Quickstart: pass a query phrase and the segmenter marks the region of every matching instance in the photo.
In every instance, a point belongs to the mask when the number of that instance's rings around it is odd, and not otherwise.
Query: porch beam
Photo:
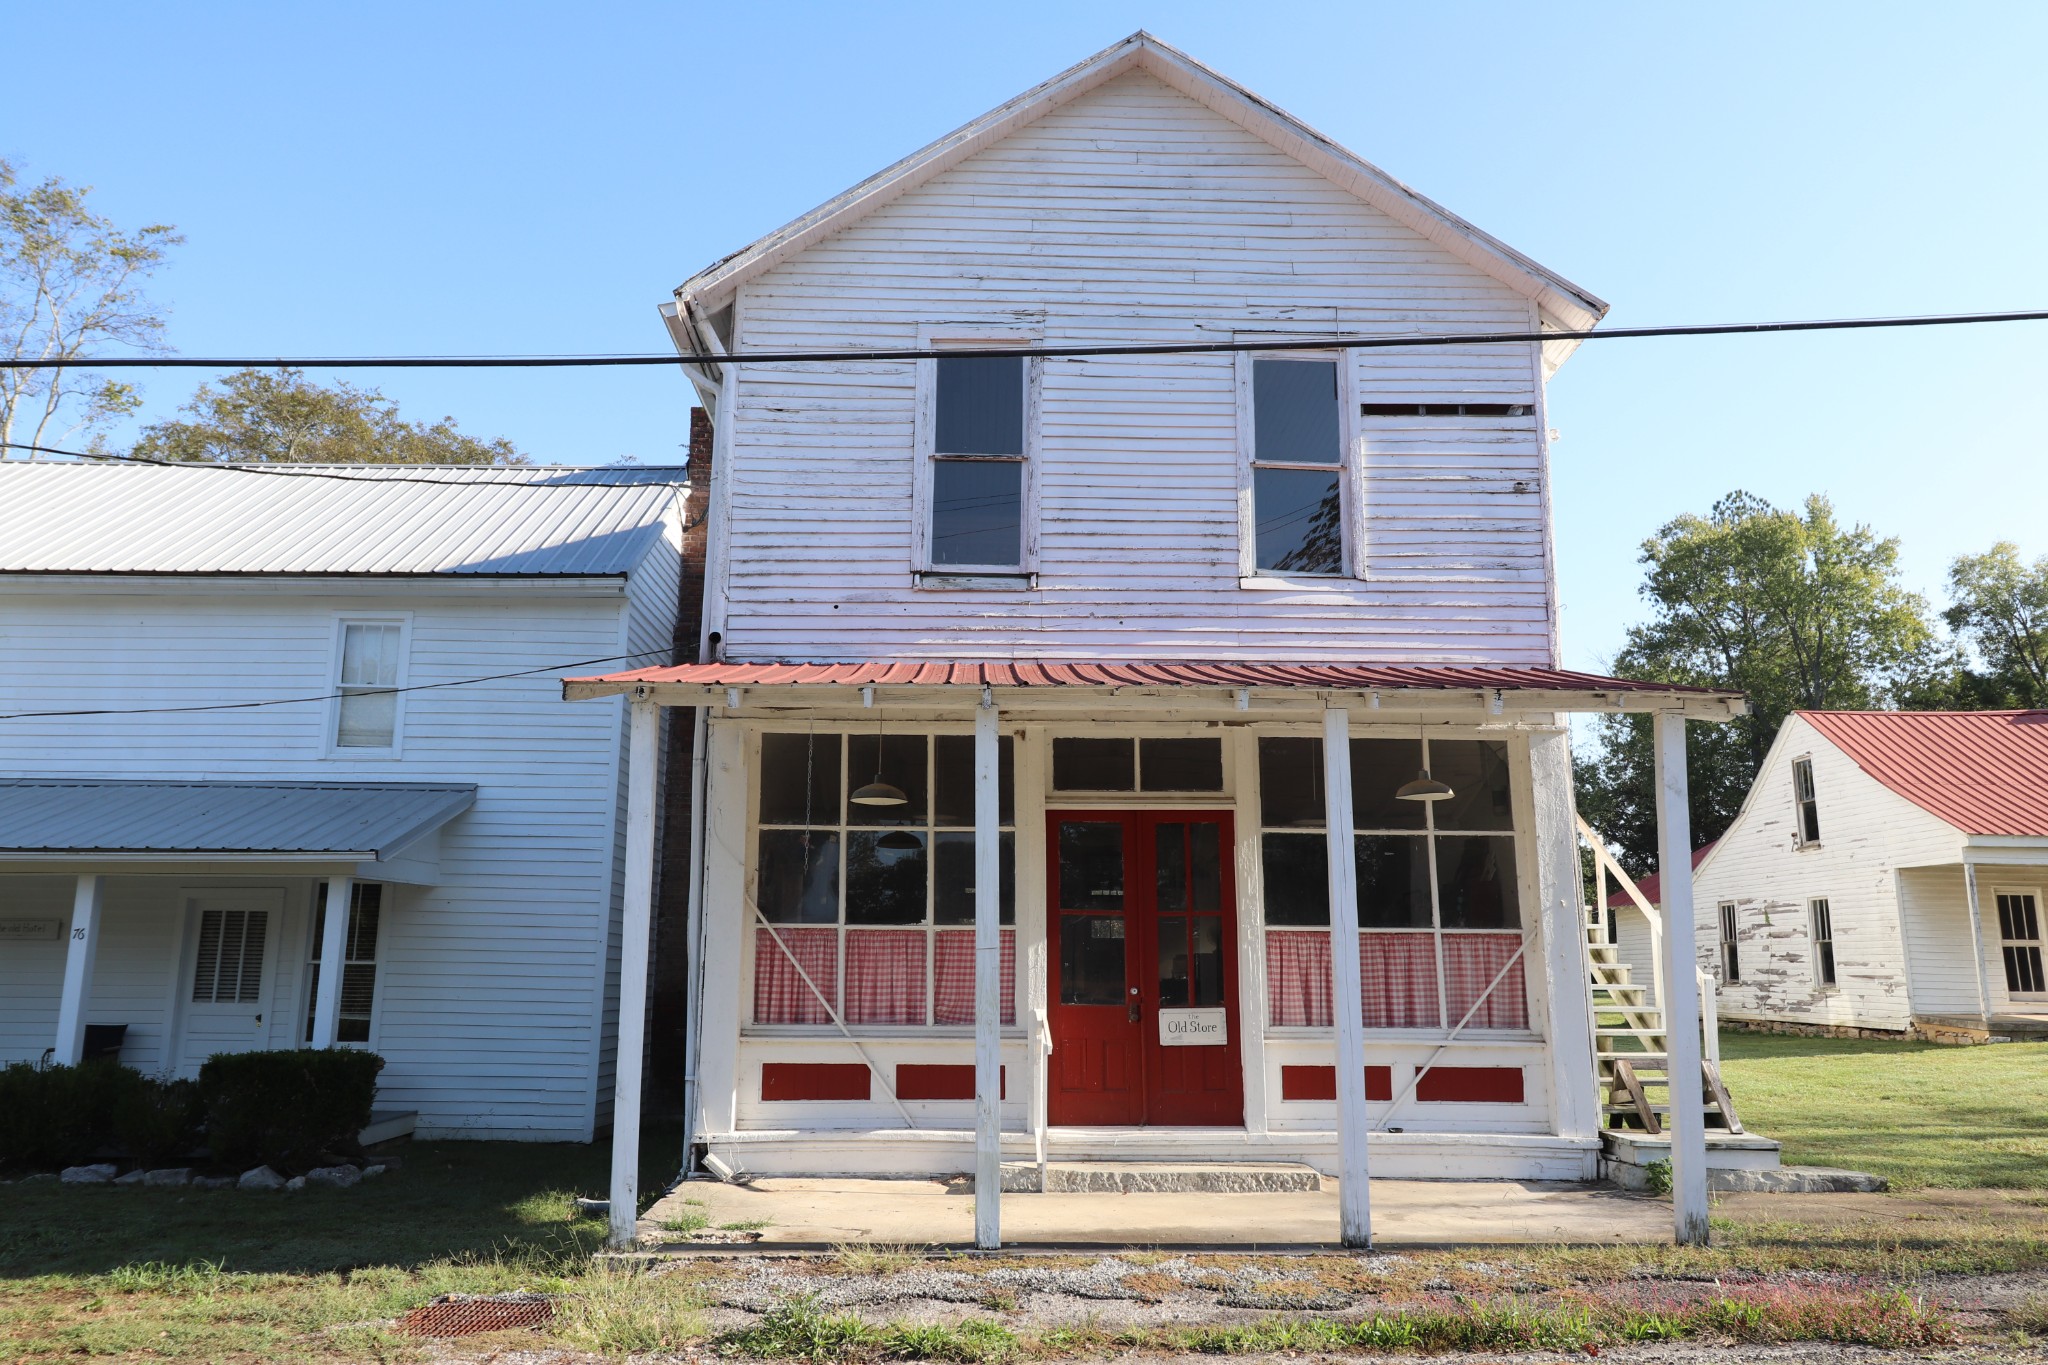
[[[1665,1022],[1675,1237],[1678,1244],[1707,1245],[1709,1232],[1700,1022],[1701,1017],[1696,948],[1686,743],[1686,717],[1681,711],[1657,712],[1654,724],[1658,866],[1664,924],[1662,945]]]
[[[1350,715],[1343,707],[1329,707],[1324,714],[1325,824],[1330,912],[1339,1153],[1340,1228],[1342,1244],[1363,1249],[1371,1246],[1368,1143],[1361,966],[1357,927],[1356,869],[1352,835],[1353,809],[1349,751]]]
[[[348,926],[352,910],[353,878],[345,875],[324,879],[325,898],[322,919],[320,953],[310,1045],[317,1049],[331,1048],[337,1044],[341,986],[346,951]]]
[[[975,1073],[976,1113],[975,1226],[977,1247],[990,1250],[1000,1246],[1001,1116],[1000,998],[1001,994],[999,713],[991,695],[985,689],[975,712],[974,754],[975,770]]]
[[[653,891],[660,709],[653,701],[636,699],[630,706],[627,788],[627,818],[616,1055],[613,1101],[613,1140],[608,1239],[614,1248],[630,1248],[636,1240],[639,1146]]]
[[[100,926],[103,897],[103,879],[98,873],[78,874],[70,923],[53,1061],[67,1066],[82,1062],[87,1011],[89,1007]]]

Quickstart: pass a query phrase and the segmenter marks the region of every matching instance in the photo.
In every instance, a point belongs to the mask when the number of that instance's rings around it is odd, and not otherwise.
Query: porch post
[[[613,1143],[609,1217],[611,1246],[629,1248],[636,1239],[639,1144],[653,888],[660,711],[656,703],[635,696],[630,708],[626,836],[616,1057],[613,1102]]]
[[[976,1131],[975,1226],[977,1247],[988,1250],[1000,1246],[1001,1112],[1000,998],[1001,980],[1000,891],[999,712],[986,686],[975,714],[975,1061]]]
[[[71,917],[53,1060],[58,1064],[77,1065],[83,1058],[86,1013],[90,1002],[93,971],[100,929],[103,887],[100,874],[86,873],[76,877],[73,912]]]
[[[1348,710],[1326,707],[1324,718],[1325,821],[1331,929],[1331,950],[1338,1114],[1340,1221],[1342,1243],[1351,1247],[1371,1247],[1371,1234],[1361,965],[1358,939],[1355,853],[1351,834],[1353,815]]]
[[[1658,868],[1665,924],[1662,944],[1664,1001],[1675,1234],[1677,1243],[1706,1245],[1709,1235],[1698,975],[1696,956],[1685,723],[1683,712],[1659,711],[1654,720]]]
[[[352,899],[353,877],[340,876],[324,879],[325,894],[319,962],[310,1045],[317,1049],[331,1048],[337,1043],[341,985]]]
[[[1973,979],[1981,1020],[1988,1035],[1991,1022],[1980,895],[1975,862],[1965,861],[1963,867],[1965,876],[1966,908],[1969,921],[1969,937],[1973,960]]]
[[[1537,932],[1542,955],[1555,1130],[1559,1136],[1599,1140],[1600,1104],[1587,959],[1587,940],[1573,799],[1570,736],[1560,729],[1533,732],[1529,737],[1532,820],[1538,891]]]

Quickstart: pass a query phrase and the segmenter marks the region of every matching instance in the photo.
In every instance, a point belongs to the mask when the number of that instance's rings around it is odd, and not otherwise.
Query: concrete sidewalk
[[[765,1177],[743,1184],[688,1182],[656,1204],[640,1222],[645,1243],[687,1244],[691,1236],[663,1230],[664,1221],[708,1219],[710,1230],[734,1224],[758,1225],[748,1243],[766,1249],[851,1243],[972,1246],[974,1196],[965,1181]],[[1001,1218],[1005,1245],[1327,1247],[1338,1241],[1337,1181],[1327,1178],[1321,1191],[1290,1193],[1036,1193],[1003,1195]],[[1387,1245],[1554,1243],[1601,1244],[1665,1242],[1672,1237],[1670,1204],[1603,1185],[1497,1181],[1374,1181],[1371,1185],[1375,1242]]]

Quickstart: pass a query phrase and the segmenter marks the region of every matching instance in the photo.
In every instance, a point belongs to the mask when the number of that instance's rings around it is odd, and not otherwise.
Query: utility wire
[[[136,708],[108,708],[0,713],[0,721],[40,718],[162,714],[240,710],[328,701],[344,695],[337,690],[329,693],[289,698],[183,706]],[[465,686],[632,660],[667,654],[667,650],[650,650],[633,653],[550,665],[518,671],[401,687],[356,689],[348,695],[388,695]]]
[[[218,369],[267,368],[351,369],[358,368],[567,368],[747,364],[808,364],[958,358],[1034,357],[1073,358],[1227,353],[1309,349],[1352,350],[1907,328],[2048,320],[2048,309],[1955,314],[1573,330],[1383,335],[1302,335],[1248,341],[994,347],[870,349],[776,352],[500,356],[268,357],[218,358],[172,356],[16,357],[0,358],[0,368],[25,370],[179,368]]]

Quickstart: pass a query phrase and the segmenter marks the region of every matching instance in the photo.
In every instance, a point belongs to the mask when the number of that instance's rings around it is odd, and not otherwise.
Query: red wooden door
[[[1233,1126],[1242,1123],[1242,1077],[1237,1036],[1234,900],[1230,816],[1224,812],[1055,812],[1048,816],[1049,1021],[1054,1043],[1048,1099],[1050,1122],[1063,1125],[1145,1125]],[[1175,1038],[1200,1032],[1204,1040],[1189,1047],[1162,1043],[1162,1009]]]

